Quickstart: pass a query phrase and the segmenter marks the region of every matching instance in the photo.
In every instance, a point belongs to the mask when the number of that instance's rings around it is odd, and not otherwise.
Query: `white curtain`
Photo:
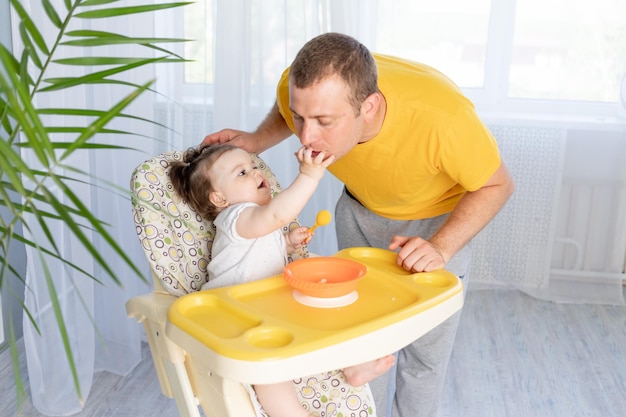
[[[58,239],[63,257],[100,280],[100,284],[50,258],[46,260],[58,297],[77,371],[82,399],[78,396],[56,320],[41,260],[37,251],[27,247],[27,266],[25,304],[37,325],[36,329],[25,314],[23,322],[24,340],[32,403],[43,414],[53,416],[67,416],[80,412],[92,386],[94,372],[103,370],[122,375],[128,374],[141,361],[141,326],[126,316],[125,303],[129,298],[149,291],[150,287],[118,259],[96,234],[90,238],[121,280],[121,286],[116,285],[95,262],[61,222],[51,225],[51,231]],[[146,280],[150,279],[146,260],[139,247],[131,214],[128,187],[132,169],[148,156],[163,147],[151,138],[151,126],[137,122],[124,122],[108,127],[140,133],[130,138],[104,135],[97,138],[98,142],[129,146],[143,151],[114,151],[98,150],[74,155],[72,160],[66,162],[102,180],[96,188],[74,183],[71,187],[91,209],[94,216],[110,225],[109,230],[114,239],[145,273]],[[63,93],[41,94],[36,98],[38,107],[71,107],[91,109],[108,109],[131,90],[109,86],[105,88],[74,88]],[[154,22],[150,19],[132,24],[125,18],[107,20],[107,27],[97,29],[137,36],[154,36]],[[56,29],[46,26],[47,19],[39,0],[21,1],[47,40]],[[153,118],[153,97],[147,93],[127,111],[137,116]],[[153,78],[155,74],[143,69],[128,75],[127,81],[142,84]],[[11,15],[14,49],[20,52],[17,15]],[[31,167],[37,167],[37,158],[25,150],[22,156]],[[96,52],[104,56],[122,55],[104,47]],[[31,229],[33,239],[41,241],[42,230]],[[53,1],[58,10],[64,10],[64,1]],[[73,24],[87,24],[76,18]],[[68,76],[69,74],[51,74],[47,76]],[[71,126],[74,121],[68,118],[66,122]],[[37,223],[32,220],[28,224],[33,226]]]
[[[213,71],[214,79],[212,86],[196,85],[193,99],[187,94],[182,65],[159,65],[153,74],[144,69],[132,75],[134,82],[143,82],[156,74],[158,94],[146,94],[132,112],[161,122],[167,127],[157,128],[135,122],[123,127],[147,136],[129,138],[125,144],[143,150],[92,154],[77,162],[92,173],[127,189],[130,175],[135,166],[152,155],[171,149],[182,149],[199,144],[206,134],[227,127],[250,130],[255,128],[272,106],[276,83],[282,71],[291,61],[300,47],[313,36],[328,31],[344,32],[356,37],[375,50],[377,1],[338,0],[215,0],[206,7],[203,2],[188,7],[197,7],[197,13],[205,13],[207,29],[211,34],[214,62],[203,63],[207,71]],[[118,262],[116,267],[124,285],[119,287],[106,280],[102,286],[82,277],[75,277],[60,265],[53,266],[52,272],[58,287],[72,347],[78,367],[83,396],[87,402],[94,372],[101,369],[121,374],[127,374],[140,359],[141,327],[125,315],[124,303],[131,297],[150,289]],[[29,250],[26,302],[40,324],[41,336],[34,331],[27,319],[24,323],[29,375],[34,405],[43,413],[50,415],[69,415],[79,412],[82,406],[76,395],[56,327],[37,255]],[[127,252],[149,275],[147,263],[137,241],[127,198],[85,186],[82,192],[96,216],[109,222],[114,235]],[[156,20],[135,18],[132,23],[118,18],[108,30],[139,36],[185,37],[182,10],[157,13]],[[288,185],[295,176],[297,168],[293,155],[300,143],[293,137],[261,155],[275,172],[283,185]],[[330,175],[326,175],[314,197],[300,216],[302,223],[313,224],[317,211],[325,209],[333,210],[342,185]],[[337,250],[333,223],[318,230],[310,248],[312,252],[328,256]],[[103,275],[71,239],[66,239],[64,249],[67,256],[98,277]],[[103,108],[111,101],[115,91],[110,96],[94,95],[87,89],[78,96],[75,91],[64,99],[82,103],[87,107]],[[32,0],[31,11],[42,13],[39,0]],[[60,225],[55,233],[65,237],[64,228]],[[103,253],[114,262],[111,253]]]

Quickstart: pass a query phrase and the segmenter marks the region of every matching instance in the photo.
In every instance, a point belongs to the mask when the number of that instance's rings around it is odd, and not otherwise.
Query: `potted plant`
[[[87,279],[97,279],[63,256],[56,236],[49,229],[50,222],[63,222],[77,240],[114,283],[120,284],[120,279],[110,265],[120,262],[126,264],[141,279],[146,279],[111,236],[105,223],[92,215],[88,207],[73,190],[72,184],[81,183],[95,186],[96,179],[72,164],[70,159],[79,152],[96,152],[100,149],[124,149],[121,145],[98,143],[99,135],[134,134],[108,129],[109,123],[120,118],[134,118],[125,111],[141,95],[150,90],[154,80],[134,85],[123,76],[134,69],[154,64],[183,62],[182,57],[162,47],[162,43],[179,42],[183,39],[143,37],[137,38],[101,30],[76,29],[78,21],[99,21],[132,15],[143,18],[160,10],[184,6],[190,2],[167,2],[156,4],[121,6],[117,0],[64,0],[60,8],[51,0],[40,0],[38,15],[46,16],[47,22],[36,21],[20,0],[9,0],[11,9],[19,18],[19,34],[23,49],[13,50],[7,45],[0,45],[0,205],[5,207],[0,218],[0,287],[8,285],[10,279],[25,280],[25,274],[11,263],[8,251],[17,244],[35,249],[42,267],[55,314],[57,327],[65,347],[66,358],[72,371],[77,395],[82,399],[73,356],[53,277],[45,266],[46,258],[61,261],[66,267],[79,272]],[[111,108],[91,109],[73,107],[41,108],[36,97],[85,86],[96,89],[123,85],[127,90]],[[147,48],[151,53],[148,57],[96,56],[92,54],[97,46],[122,44]],[[15,334],[10,330],[8,339],[13,358],[18,402],[24,398],[25,389],[18,370]],[[98,234],[118,259],[104,259],[88,237],[87,231]],[[50,74],[51,68],[70,67],[72,72],[80,75],[54,78]],[[40,29],[44,23],[54,27],[57,36],[43,35]],[[43,238],[31,239],[28,232],[33,226],[43,230]],[[71,58],[59,58],[60,52],[69,48],[78,52]],[[82,121],[68,126],[58,122],[68,118]],[[26,305],[22,303],[25,315],[38,327]],[[25,162],[25,154],[36,159],[38,167]]]

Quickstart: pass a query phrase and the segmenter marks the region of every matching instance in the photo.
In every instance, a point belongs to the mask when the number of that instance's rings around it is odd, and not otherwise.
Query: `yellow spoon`
[[[312,233],[317,227],[322,226],[328,225],[331,221],[332,219],[332,214],[327,210],[322,210],[317,213],[315,224],[310,228],[309,227],[309,232]]]

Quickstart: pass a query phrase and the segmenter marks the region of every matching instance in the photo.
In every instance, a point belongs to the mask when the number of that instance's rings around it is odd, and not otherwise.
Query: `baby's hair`
[[[209,177],[209,171],[217,159],[225,153],[238,148],[229,144],[213,144],[199,148],[190,148],[184,153],[182,161],[175,160],[169,163],[170,168],[169,175],[175,191],[200,215],[211,222],[215,219],[220,210],[210,202],[209,195],[214,190]]]

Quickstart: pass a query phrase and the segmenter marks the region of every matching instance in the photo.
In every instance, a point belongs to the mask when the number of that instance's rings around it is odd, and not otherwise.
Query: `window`
[[[483,84],[489,25],[491,0],[476,0],[472,1],[456,0],[423,1],[407,0],[393,0],[379,2],[377,37],[377,42],[374,48],[377,52],[403,57],[427,64],[438,69],[454,80],[459,86],[481,88]]]
[[[524,0],[517,3],[508,93],[509,97],[614,102],[618,100],[619,83],[626,53],[626,4],[623,0],[601,0],[592,2],[585,0]]]
[[[231,75],[246,78],[247,86],[264,89],[263,96],[272,95],[278,66],[294,57],[293,45],[300,45],[313,35],[330,27],[327,23],[339,21],[374,51],[404,57],[428,64],[440,70],[457,83],[479,108],[489,111],[525,113],[539,112],[599,115],[614,115],[619,102],[620,83],[624,75],[626,60],[626,2],[622,0],[487,0],[388,0],[354,2],[348,14],[336,3],[296,0],[235,2],[244,12],[232,14],[238,22],[229,23],[226,15],[215,16],[224,10],[225,0],[203,0],[185,8],[185,38],[198,40],[186,46],[185,56],[193,61],[185,65],[184,77],[187,89],[192,95],[212,87],[214,73],[215,35],[218,24],[222,27],[219,37],[231,39],[229,34],[236,33],[238,25],[243,25],[248,31],[243,35],[250,54],[239,65],[246,65],[245,72]],[[360,17],[367,14],[375,16],[371,25]],[[226,25],[236,25],[227,35],[222,34]],[[268,58],[270,51],[277,52]]]
[[[472,0],[441,0],[437,2],[426,0],[389,0],[379,3],[376,51],[399,55],[434,66],[450,77],[476,101],[494,106],[518,100],[516,109],[533,110],[537,101],[568,102],[567,110],[572,111],[571,102],[579,102],[581,107],[591,103],[615,105],[619,98],[619,87],[626,59],[626,3],[622,0],[599,0],[592,2],[581,0]]]

